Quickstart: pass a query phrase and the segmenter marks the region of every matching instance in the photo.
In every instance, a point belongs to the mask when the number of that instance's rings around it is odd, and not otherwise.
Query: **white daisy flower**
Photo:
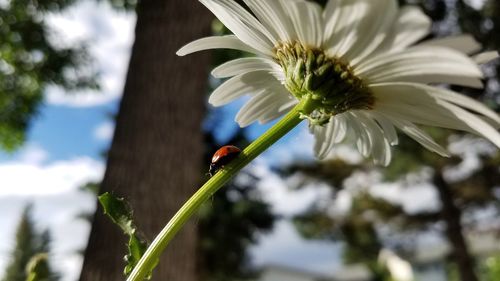
[[[243,127],[257,121],[264,123],[284,114],[300,101],[307,100],[311,110],[305,110],[302,117],[309,120],[310,130],[315,136],[315,153],[320,159],[325,157],[337,143],[352,135],[361,154],[366,157],[371,155],[376,163],[388,165],[391,158],[391,146],[398,143],[396,127],[431,151],[447,157],[448,152],[415,124],[429,125],[466,131],[485,137],[500,148],[500,135],[495,128],[500,127],[500,117],[479,102],[449,90],[427,85],[431,83],[444,83],[479,88],[483,86],[481,80],[483,76],[478,64],[486,62],[499,56],[496,52],[482,53],[473,57],[468,56],[481,48],[469,35],[435,40],[414,44],[429,33],[431,22],[418,7],[399,8],[396,0],[330,0],[324,9],[315,3],[302,0],[243,0],[252,13],[232,0],[200,0],[234,35],[202,38],[186,45],[177,52],[181,56],[201,50],[221,48],[236,49],[252,53],[256,56],[232,60],[214,69],[212,73],[216,78],[229,78],[210,95],[209,102],[215,106],[222,106],[244,95],[250,95],[251,99],[242,107],[235,119]]]

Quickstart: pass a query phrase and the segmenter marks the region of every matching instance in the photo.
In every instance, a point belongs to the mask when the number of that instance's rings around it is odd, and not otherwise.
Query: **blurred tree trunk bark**
[[[479,281],[474,270],[474,260],[468,250],[464,236],[461,221],[461,210],[458,208],[453,200],[453,195],[450,187],[443,177],[441,170],[436,170],[434,175],[433,182],[438,191],[442,205],[441,215],[443,220],[446,222],[446,229],[445,233],[447,238],[451,245],[452,257],[456,264],[460,277],[462,281]]]
[[[112,191],[130,201],[140,231],[151,241],[176,211],[196,189],[199,181],[203,148],[201,126],[209,60],[208,56],[198,54],[180,58],[175,55],[176,50],[189,41],[209,34],[211,17],[205,8],[196,1],[158,0],[141,0],[137,10],[136,38],[133,47],[122,101],[116,123],[116,130],[109,154],[105,176],[101,186],[101,192]],[[123,274],[126,239],[121,231],[104,216],[100,207],[94,218],[80,281],[125,281]],[[197,280],[196,259],[197,234],[194,223],[189,223],[179,234],[168,248],[154,272],[152,280],[187,281]]]

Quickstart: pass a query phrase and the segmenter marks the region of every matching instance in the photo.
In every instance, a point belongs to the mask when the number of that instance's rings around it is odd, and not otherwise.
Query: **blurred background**
[[[198,2],[164,0],[0,0],[0,281],[23,281],[29,278],[26,268],[42,267],[49,281],[100,280],[123,280],[126,237],[97,208],[96,195],[109,190],[129,200],[141,234],[150,241],[179,207],[206,179],[211,156],[218,147],[227,144],[245,146],[273,124],[254,125],[241,130],[233,120],[244,99],[216,110],[206,104],[208,93],[223,81],[209,77],[209,70],[224,61],[244,55],[236,51],[222,50],[178,58],[174,52],[186,43],[203,36],[227,34],[227,30]],[[312,153],[313,140],[304,123],[251,164],[208,202],[168,248],[151,280],[194,281],[228,281],[232,280],[293,281],[389,281],[500,280],[500,153],[490,143],[471,135],[436,129],[427,130],[442,144],[446,144],[454,157],[442,159],[402,136],[389,168],[378,167],[363,159],[350,144],[339,145],[328,161],[316,162]],[[399,3],[418,5],[433,19],[432,38],[469,33],[488,50],[500,50],[500,1],[493,0],[407,0]],[[453,89],[484,102],[498,112],[500,104],[500,61],[483,65],[485,90]]]

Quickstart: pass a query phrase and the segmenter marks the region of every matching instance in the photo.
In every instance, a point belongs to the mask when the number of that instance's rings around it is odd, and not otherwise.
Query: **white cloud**
[[[411,214],[428,211],[434,211],[439,210],[441,206],[438,194],[434,187],[429,182],[429,177],[432,171],[425,169],[417,173],[407,175],[404,180],[393,182],[383,182],[383,178],[381,173],[377,171],[359,171],[355,172],[344,181],[345,188],[337,194],[335,204],[341,204],[331,209],[332,215],[341,215],[347,212],[351,203],[350,200],[361,192],[369,192],[372,196],[381,198],[402,207],[404,211]]]
[[[88,182],[101,180],[104,172],[104,163],[87,157],[81,157],[68,160],[51,162],[44,165],[43,149],[36,147],[27,149],[25,158],[21,157],[16,161],[5,162],[0,165],[0,177],[2,181],[2,188],[0,188],[0,213],[9,215],[0,216],[0,273],[8,261],[8,255],[14,246],[14,238],[15,229],[24,206],[29,202],[34,203],[33,217],[38,229],[50,229],[53,236],[53,264],[62,273],[63,281],[74,281],[79,273],[81,266],[81,259],[75,253],[86,246],[90,226],[87,222],[75,219],[80,213],[91,212],[95,209],[96,198],[89,193],[80,191],[79,187]]]
[[[444,172],[445,179],[450,182],[456,182],[468,178],[475,172],[482,167],[482,162],[480,158],[481,155],[494,155],[496,151],[496,148],[493,144],[486,140],[475,136],[452,136],[450,139],[449,151],[454,154],[459,156],[464,160],[456,166],[446,168]]]
[[[83,264],[83,256],[75,253],[76,254],[53,255],[49,258],[52,263],[56,272],[61,273],[61,281],[72,281],[79,280],[82,266]]]
[[[96,127],[93,133],[94,137],[98,140],[102,140],[107,141],[112,139],[114,131],[115,127],[114,123],[110,122],[105,122]]]
[[[394,183],[378,184],[371,187],[370,190],[371,194],[375,196],[380,197],[390,202],[401,205],[406,213],[412,214],[429,211],[436,211],[440,209],[441,205],[437,191],[431,184],[424,182],[420,183],[417,183],[410,186],[405,186],[401,183]]]
[[[486,0],[466,0],[465,2],[472,7],[477,10],[479,10],[483,8],[486,2]]]
[[[278,221],[275,225],[274,230],[269,234],[260,236],[259,244],[250,248],[250,255],[254,258],[253,262],[257,265],[280,265],[294,268],[306,271],[328,275],[338,269],[341,264],[340,254],[341,254],[340,244],[326,241],[312,240],[305,240],[297,233],[293,225],[288,221]]]
[[[27,164],[36,165],[41,164],[46,161],[49,157],[49,153],[47,151],[37,144],[28,144],[27,146],[20,151],[20,154],[19,159],[22,163]]]
[[[271,205],[273,213],[284,216],[291,216],[305,211],[313,202],[317,202],[323,198],[328,198],[330,195],[330,188],[325,185],[318,186],[319,183],[315,183],[316,186],[306,186],[296,190],[291,190],[289,187],[293,185],[283,181],[281,177],[270,170],[266,164],[256,164],[252,165],[251,169],[253,173],[261,179],[256,186],[263,195],[263,199]],[[291,178],[292,182],[297,179]]]
[[[10,5],[10,1],[8,0],[0,0],[0,8],[5,9],[7,9]]]
[[[351,193],[347,190],[345,189],[341,189],[343,190],[338,191],[335,198],[332,206],[328,209],[328,213],[335,217],[343,216],[347,215],[350,210],[351,210],[353,201],[353,197]]]
[[[0,197],[11,195],[38,195],[51,194],[69,191],[74,189],[90,181],[101,180],[104,170],[104,164],[89,157],[82,157],[69,160],[53,162],[46,165],[40,165],[39,163],[15,162],[7,162],[0,165],[0,177],[2,180],[2,188],[0,188]]]
[[[102,89],[98,92],[92,91],[84,91],[68,94],[63,89],[56,87],[48,87],[47,92],[47,100],[49,104],[80,107],[101,105],[117,99],[121,96],[124,81],[127,69],[131,45],[134,37],[135,13],[115,12],[106,1],[83,1],[76,4],[62,14],[54,14],[48,17],[49,24],[60,36],[51,41],[57,41],[60,46],[68,46],[82,44],[82,42],[89,42],[90,52],[97,62]]]
[[[338,268],[340,264],[340,245],[326,241],[310,240],[303,239],[296,231],[292,224],[287,220],[281,220],[276,222],[275,226],[271,233],[261,236],[257,245],[251,247],[250,252],[254,264],[259,266],[266,265],[281,265],[311,272],[315,272],[321,274],[330,274]],[[273,213],[286,218],[305,211],[313,203],[331,197],[330,188],[323,185],[319,187],[308,186],[295,190],[291,190],[288,186],[294,185],[287,182],[270,170],[268,163],[260,159],[248,168],[260,178],[257,188],[261,193],[263,199],[271,205]],[[292,177],[289,181],[294,181],[298,179]],[[278,159],[282,161],[287,159]]]

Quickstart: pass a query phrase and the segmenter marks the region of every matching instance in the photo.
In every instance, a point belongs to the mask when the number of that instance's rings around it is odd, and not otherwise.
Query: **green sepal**
[[[107,192],[98,197],[100,203],[104,210],[104,212],[115,224],[119,226],[126,235],[130,237],[127,246],[128,252],[124,259],[127,263],[124,269],[124,273],[127,277],[132,271],[146,251],[148,247],[148,242],[137,235],[137,229],[133,221],[133,213],[130,207],[123,198],[119,198]],[[150,280],[152,272],[149,272],[146,278]],[[157,259],[154,266],[158,263]]]

